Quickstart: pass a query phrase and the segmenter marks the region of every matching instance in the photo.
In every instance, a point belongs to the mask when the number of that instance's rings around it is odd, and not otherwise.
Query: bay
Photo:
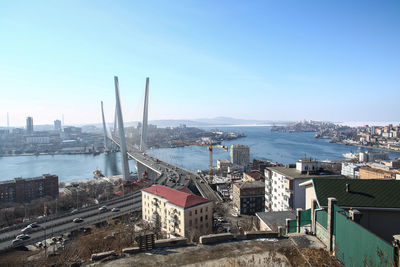
[[[242,144],[250,146],[250,158],[262,159],[285,164],[294,163],[300,158],[305,156],[314,158],[318,160],[344,160],[342,154],[350,152],[356,153],[367,150],[360,147],[329,143],[329,139],[314,139],[314,133],[306,132],[285,133],[271,132],[269,126],[240,126],[238,127],[204,127],[204,129],[211,130],[233,131],[246,133],[247,137],[229,141],[223,141],[223,145]],[[97,156],[89,155],[48,155],[30,156],[0,157],[0,181],[9,180],[18,177],[26,178],[39,176],[46,173],[59,175],[59,182],[85,179],[93,177],[93,172],[97,167],[107,176],[121,174],[121,158],[119,152],[107,155],[101,154]],[[152,149],[146,152],[152,156],[192,171],[200,169],[208,169],[209,153],[206,147],[196,146],[185,146],[187,147]],[[213,157],[215,166],[217,159],[230,159],[230,155],[222,149],[214,149]],[[400,153],[390,152],[390,158],[400,158]],[[135,171],[134,161],[130,161],[130,169]]]

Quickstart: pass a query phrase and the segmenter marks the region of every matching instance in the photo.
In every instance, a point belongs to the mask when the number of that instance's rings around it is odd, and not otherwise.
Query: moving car
[[[103,206],[99,208],[99,210],[101,213],[105,212],[109,211],[108,210],[107,206]]]
[[[21,234],[17,236],[16,239],[25,240],[30,239],[30,236],[25,234]]]
[[[121,210],[118,208],[114,208],[110,211],[115,212],[119,212]]]
[[[32,232],[32,227],[29,225],[27,226],[20,231],[24,234],[26,234]]]
[[[38,228],[41,226],[35,222],[32,223],[27,226],[30,226],[32,228]]]
[[[76,218],[72,220],[74,221],[72,222],[77,223],[82,223],[84,220],[81,218]]]
[[[12,244],[13,246],[18,245],[23,243],[23,240],[19,239],[14,239],[16,240],[12,240]]]

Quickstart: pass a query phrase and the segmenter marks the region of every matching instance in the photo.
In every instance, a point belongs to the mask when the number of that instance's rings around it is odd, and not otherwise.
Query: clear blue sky
[[[140,120],[146,75],[150,77],[150,119],[184,119],[226,116],[247,119],[274,120],[297,120],[306,119],[340,121],[370,121],[399,120],[400,78],[400,1],[335,0],[331,1],[186,1],[2,1],[0,11],[0,126],[5,126],[6,112],[10,113],[11,125],[24,125],[26,116],[32,115],[36,124],[51,123],[65,114],[65,123],[100,122],[100,99],[105,102],[107,120],[112,121],[115,106],[113,76],[119,76],[125,121]]]

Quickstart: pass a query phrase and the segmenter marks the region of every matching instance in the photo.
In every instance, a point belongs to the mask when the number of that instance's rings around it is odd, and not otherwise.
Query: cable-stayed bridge
[[[115,144],[120,148],[122,159],[123,178],[127,180],[131,179],[128,162],[129,159],[135,159],[139,176],[145,171],[148,173],[148,177],[152,180],[154,184],[159,184],[178,189],[185,187],[189,187],[193,191],[198,191],[204,197],[214,201],[221,201],[220,197],[209,185],[207,181],[198,175],[182,168],[154,158],[145,153],[147,138],[148,106],[149,82],[149,78],[146,78],[145,94],[142,129],[139,148],[132,144],[126,142],[124,124],[122,110],[118,77],[114,76],[116,102],[114,128],[112,133],[108,128],[105,120],[102,101],[101,106],[103,123],[105,150],[108,151],[111,142]]]

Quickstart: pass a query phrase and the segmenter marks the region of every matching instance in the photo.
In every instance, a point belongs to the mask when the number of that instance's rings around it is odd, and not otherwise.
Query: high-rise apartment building
[[[59,120],[55,120],[54,123],[54,130],[60,132],[62,128],[61,127],[61,121]]]
[[[250,160],[250,151],[249,146],[234,144],[235,145],[231,145],[230,155],[231,157],[231,162],[235,165],[246,166],[249,164]]]
[[[31,117],[27,117],[26,122],[26,129],[27,133],[33,133],[33,118]]]

